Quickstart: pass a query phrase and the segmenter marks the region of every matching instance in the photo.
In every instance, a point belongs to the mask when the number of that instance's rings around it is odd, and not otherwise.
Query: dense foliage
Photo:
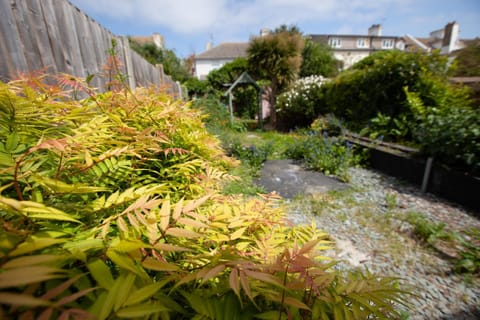
[[[312,121],[316,116],[332,113],[337,117],[343,119],[350,129],[372,138],[412,144],[420,147],[425,155],[434,156],[441,162],[474,173],[478,173],[480,154],[478,108],[474,107],[470,98],[468,88],[456,86],[448,82],[448,58],[435,53],[428,55],[395,51],[384,51],[375,53],[361,61],[331,81],[326,82],[312,90],[304,86],[295,86],[279,100],[278,107],[286,113],[285,118],[301,125]],[[297,120],[296,113],[304,117]]]
[[[151,43],[144,44],[140,44],[136,42],[130,38],[130,45],[132,49],[138,53],[143,57],[149,62],[154,65],[158,64],[162,64],[166,74],[171,76],[174,81],[184,82],[191,77],[189,70],[187,66],[186,61],[183,61],[177,57],[174,51],[170,49],[166,49],[158,48],[155,44]]]
[[[328,237],[313,225],[291,227],[285,220],[284,212],[277,198],[270,196],[247,198],[221,195],[218,184],[228,178],[224,170],[235,163],[222,152],[218,140],[203,128],[201,113],[152,89],[122,90],[97,94],[84,84],[68,76],[61,81],[89,94],[89,98],[82,101],[68,100],[69,93],[58,87],[44,84],[37,78],[0,85],[0,216],[2,227],[0,234],[0,314],[1,318],[46,319],[100,319],[125,318],[146,319],[272,319],[385,318],[397,315],[392,302],[403,302],[403,292],[395,287],[395,280],[368,274],[334,272],[319,253],[328,247]]]
[[[302,78],[296,81],[288,91],[286,91],[279,96],[277,103],[278,122],[279,122],[278,128],[282,130],[289,130],[297,128],[304,128],[310,126],[319,114],[326,114],[329,112],[322,107],[326,104],[322,100],[323,93],[321,87],[325,80],[322,76],[309,76],[311,77]]]
[[[340,67],[340,63],[334,56],[330,47],[324,44],[321,44],[308,39],[305,41],[305,45],[302,52],[302,63],[300,68],[299,77],[319,76],[328,77],[333,77],[337,75]]]
[[[455,69],[452,76],[465,77],[469,77],[480,76],[480,38],[476,38],[476,39],[469,41],[466,47],[458,51],[455,55]]]

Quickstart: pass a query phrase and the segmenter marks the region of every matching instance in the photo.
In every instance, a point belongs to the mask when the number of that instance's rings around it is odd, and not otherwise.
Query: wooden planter
[[[387,174],[407,181],[420,187],[423,192],[428,192],[463,206],[473,211],[477,217],[480,217],[480,178],[446,168],[430,160],[430,165],[428,159],[416,157],[418,150],[389,143],[374,141],[351,134],[347,134],[346,139],[355,144],[368,148],[370,151],[370,157],[369,161],[370,167]]]

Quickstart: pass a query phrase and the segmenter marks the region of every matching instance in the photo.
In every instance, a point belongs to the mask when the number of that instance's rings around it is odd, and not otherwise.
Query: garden
[[[474,230],[450,230],[448,226],[427,219],[420,213],[403,213],[395,192],[382,197],[387,213],[380,216],[357,196],[371,192],[360,188],[316,197],[299,197],[290,203],[252,183],[267,159],[297,159],[307,167],[355,184],[359,175],[355,168],[366,161],[365,153],[342,138],[345,128],[362,130],[364,134],[419,145],[422,151],[444,160],[446,164],[476,174],[479,168],[479,115],[464,89],[452,87],[445,82],[444,58],[434,55],[424,58],[396,53],[378,53],[330,81],[316,76],[289,86],[286,78],[276,84],[273,91],[279,94],[275,120],[290,133],[249,131],[241,119],[232,123],[214,88],[189,102],[174,99],[155,88],[129,89],[121,73],[114,77],[108,92],[99,93],[84,80],[68,75],[28,76],[0,85],[0,214],[2,226],[0,237],[0,318],[37,319],[384,319],[408,318],[410,309],[422,307],[413,301],[423,301],[423,290],[404,281],[410,275],[345,265],[333,254],[342,227],[354,224],[359,233],[374,226],[380,242],[395,229],[415,237],[423,253],[452,247],[455,251],[445,272],[478,292],[479,248],[480,235]],[[370,89],[374,83],[392,86],[366,93],[356,87]],[[398,265],[402,255],[400,250],[387,264]],[[303,129],[285,120],[300,119]],[[247,102],[252,93],[244,89],[241,96]],[[300,212],[302,218],[292,222],[292,212]],[[465,306],[479,301],[465,297]],[[247,107],[240,112],[248,117],[252,114]],[[455,130],[455,138],[447,134],[446,130]]]

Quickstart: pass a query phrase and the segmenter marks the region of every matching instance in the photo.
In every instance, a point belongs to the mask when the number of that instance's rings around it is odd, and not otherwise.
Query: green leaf
[[[0,152],[0,167],[13,167],[15,164],[15,162],[12,156],[9,154],[2,152]]]
[[[144,286],[141,288],[131,293],[128,298],[124,304],[124,306],[129,306],[143,301],[150,298],[156,294],[162,287],[164,287],[167,282],[168,281],[161,281],[163,282],[159,282]]]
[[[12,152],[16,149],[18,145],[19,139],[17,132],[14,132],[8,135],[7,136],[5,147],[5,151],[8,152]]]
[[[91,239],[77,240],[72,240],[66,243],[63,247],[63,248],[68,250],[72,252],[78,251],[82,251],[83,252],[92,249],[102,249],[106,246],[105,245],[102,239],[95,238]]]
[[[142,263],[143,267],[149,269],[159,271],[176,271],[180,268],[177,265],[168,263],[167,262],[163,262],[150,257],[147,257]]]
[[[114,311],[116,311],[122,307],[124,303],[125,302],[132,291],[132,287],[135,281],[136,276],[132,273],[128,273],[123,281],[121,282],[118,294],[117,294],[114,305]]]
[[[98,315],[98,320],[104,320],[109,317],[113,310],[116,298],[119,293],[121,286],[122,288],[122,283],[125,279],[126,275],[125,274],[121,274],[114,282],[113,286],[109,288],[108,293],[102,305]]]
[[[116,316],[120,318],[139,318],[162,312],[166,312],[171,311],[164,306],[157,304],[146,303],[134,306],[123,308],[116,313]]]
[[[41,203],[30,201],[20,201],[13,199],[2,197],[0,197],[0,203],[20,212],[30,218],[42,219],[47,220],[54,220],[67,221],[79,223],[83,223],[70,215],[62,211],[52,207],[48,207]]]
[[[53,179],[43,176],[33,175],[32,179],[40,185],[44,187],[51,192],[58,193],[67,193],[71,194],[82,193],[92,193],[105,191],[109,191],[109,188],[103,187],[94,187],[86,185],[80,184],[69,184],[59,180]]]
[[[63,239],[45,238],[41,237],[31,236],[27,240],[16,247],[16,249],[9,253],[11,257],[21,255],[39,250],[57,244],[65,242],[67,240]]]
[[[148,279],[149,277],[143,269],[139,268],[129,256],[111,249],[110,249],[108,250],[107,251],[107,256],[116,264],[120,267],[124,269],[128,270],[140,276],[141,278]]]
[[[128,240],[121,240],[117,242],[112,242],[111,246],[109,247],[111,248],[118,252],[125,252],[125,253],[129,252],[143,248],[150,248],[151,246],[139,240],[130,239]]]
[[[105,263],[105,262],[99,259],[97,259],[87,264],[87,267],[95,281],[102,287],[108,290],[113,287],[114,281],[114,280],[109,268]]]

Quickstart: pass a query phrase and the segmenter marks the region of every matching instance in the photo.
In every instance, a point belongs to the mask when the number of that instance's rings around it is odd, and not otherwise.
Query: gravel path
[[[341,191],[338,195],[324,194],[312,199],[306,198],[290,202],[290,219],[297,223],[309,222],[313,215],[319,228],[331,234],[336,242],[336,250],[328,253],[341,261],[337,268],[367,267],[370,271],[387,276],[397,276],[403,278],[406,285],[415,286],[419,299],[412,299],[412,308],[407,311],[411,319],[480,319],[480,278],[476,276],[465,277],[451,272],[452,265],[448,250],[437,251],[415,240],[412,226],[403,219],[408,212],[415,212],[436,223],[444,222],[449,230],[459,232],[476,228],[480,231],[480,220],[472,213],[430,195],[423,195],[417,188],[400,182],[392,178],[370,170],[356,168],[351,171],[352,180],[350,184],[353,188],[349,191]]]

